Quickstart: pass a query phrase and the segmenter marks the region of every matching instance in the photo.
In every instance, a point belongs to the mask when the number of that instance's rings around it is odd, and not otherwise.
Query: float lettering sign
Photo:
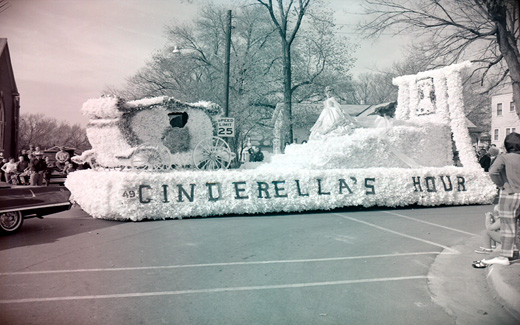
[[[228,184],[217,182],[207,182],[203,184],[163,184],[159,185],[141,184],[134,190],[125,190],[121,197],[131,199],[138,199],[140,204],[149,204],[153,202],[167,203],[174,202],[195,202],[195,191],[202,193],[196,197],[208,202],[230,199],[235,200],[275,199],[295,198],[308,198],[316,196],[342,195],[346,196],[353,195],[355,191],[363,195],[376,195],[376,178],[368,177],[362,180],[361,186],[357,186],[357,180],[354,176],[349,179],[338,178],[335,182],[324,185],[322,179],[315,179],[304,186],[299,179],[289,182],[284,180],[251,182],[243,181],[232,182]],[[466,191],[466,179],[462,176],[455,176],[442,175],[438,178],[432,177],[414,177],[410,180],[415,192],[462,192]],[[223,197],[223,187],[228,187],[228,192],[232,194],[229,198]]]
[[[164,203],[169,203],[173,192],[176,202],[194,202],[196,189],[206,193],[202,196],[208,201],[212,202],[225,199],[223,195],[223,186],[231,187],[232,199],[237,200],[289,198],[289,193],[296,193],[296,197],[325,196],[334,194],[343,195],[350,195],[354,193],[353,189],[359,190],[356,186],[358,180],[353,177],[349,180],[339,178],[334,187],[327,188],[322,185],[323,179],[315,179],[315,184],[308,186],[303,186],[297,178],[292,184],[284,180],[248,182],[244,181],[233,182],[229,184],[223,184],[219,182],[208,182],[204,184],[163,184],[159,186],[146,184],[140,184],[136,190],[124,191],[122,196],[129,199],[138,198],[140,203],[148,204],[155,200]],[[453,182],[451,176],[441,175],[438,180],[433,177],[425,177],[422,182],[420,177],[413,177],[411,181],[414,187],[414,192],[433,192],[442,191],[447,192],[456,191],[460,192],[466,191],[466,182],[464,177],[458,175]],[[376,195],[376,178],[365,178],[361,187],[364,195]],[[162,195],[152,195],[160,192]]]
[[[155,218],[187,218],[185,217],[280,212],[290,212],[339,208],[347,206],[383,206],[392,207],[416,204],[426,206],[434,206],[440,204],[469,204],[493,199],[495,192],[488,179],[480,177],[480,172],[464,171],[455,167],[449,173],[419,173],[415,170],[404,170],[374,169],[369,173],[350,170],[346,174],[344,170],[324,171],[308,171],[305,175],[288,171],[279,173],[276,177],[254,171],[200,172],[189,175],[168,173],[157,173],[152,182],[143,172],[143,178],[137,177],[130,182],[114,180],[109,184],[103,183],[113,194],[109,207],[123,217],[131,216],[139,220]]]

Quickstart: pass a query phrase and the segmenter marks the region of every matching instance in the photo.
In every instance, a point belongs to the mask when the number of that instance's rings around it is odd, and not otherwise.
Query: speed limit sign
[[[235,135],[235,119],[233,118],[219,118],[217,121],[217,135],[220,137],[234,137]]]

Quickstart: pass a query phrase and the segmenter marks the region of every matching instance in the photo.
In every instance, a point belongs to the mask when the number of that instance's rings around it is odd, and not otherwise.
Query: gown
[[[324,101],[324,108],[315,124],[311,129],[310,140],[317,139],[322,139],[329,136],[349,134],[352,130],[353,123],[350,117],[345,115],[341,109],[340,104],[332,97],[331,97]]]

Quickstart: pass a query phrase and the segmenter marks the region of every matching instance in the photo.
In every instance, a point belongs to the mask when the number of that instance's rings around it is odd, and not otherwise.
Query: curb
[[[487,277],[489,267],[485,269],[476,269],[471,266],[471,261],[482,257],[474,252],[475,247],[479,247],[482,241],[480,234],[464,239],[442,251],[434,260],[428,272],[428,286],[434,303],[444,309],[444,311],[454,319],[454,323],[462,325],[487,324],[518,324],[516,317],[506,308],[502,300],[498,296],[495,289],[490,287]],[[504,282],[509,286],[513,285],[506,278]],[[516,271],[516,267],[509,270]]]
[[[520,288],[520,281],[515,287],[504,279],[514,280],[514,273],[518,274],[518,280],[520,280],[520,263],[513,263],[509,266],[494,265],[490,266],[486,277],[489,285],[496,295],[497,300],[503,303],[505,309],[516,319],[520,322],[520,291],[516,288]]]
[[[455,324],[465,325],[484,324],[520,324],[519,320],[520,312],[518,304],[520,292],[520,260],[514,262],[509,266],[493,265],[483,269],[476,269],[471,266],[471,261],[481,259],[482,255],[477,254],[474,250],[482,244],[482,238],[479,234],[465,239],[444,250],[434,260],[428,272],[428,286],[434,303],[440,306],[449,315],[453,317]]]

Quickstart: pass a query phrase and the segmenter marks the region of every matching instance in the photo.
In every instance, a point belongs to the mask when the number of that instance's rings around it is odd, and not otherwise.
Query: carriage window
[[[188,120],[188,114],[185,112],[172,112],[174,113],[169,113],[168,115],[170,119],[170,123],[171,127],[176,128],[183,128],[186,124]]]

